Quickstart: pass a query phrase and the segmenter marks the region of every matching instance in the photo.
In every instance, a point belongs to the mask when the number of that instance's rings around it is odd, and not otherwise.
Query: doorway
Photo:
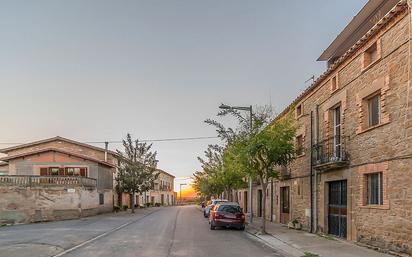
[[[282,224],[286,224],[289,222],[290,216],[290,191],[288,186],[286,187],[281,187],[280,190],[280,221]]]
[[[244,212],[247,213],[248,211],[248,192],[246,191],[244,191],[244,195],[243,202],[244,206],[243,204]]]
[[[258,190],[258,217],[262,217],[263,209],[263,195],[262,190]]]
[[[347,180],[342,180],[338,181],[329,182],[329,193],[328,216],[328,233],[339,237],[346,238],[347,230]]]

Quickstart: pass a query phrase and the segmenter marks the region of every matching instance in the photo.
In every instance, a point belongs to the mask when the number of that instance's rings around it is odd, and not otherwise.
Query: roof
[[[364,35],[387,13],[400,1],[398,0],[369,0],[367,3],[359,12],[348,24],[329,46],[322,54],[318,59],[318,61],[325,61],[340,57],[351,47]]]
[[[352,56],[370,39],[377,34],[379,30],[389,22],[394,17],[401,12],[407,8],[407,0],[400,0],[389,12],[384,15],[382,19],[375,24],[371,29],[350,48],[339,58],[321,75],[307,88],[290,104],[272,121],[272,123],[284,116],[297,104],[306,96],[308,95],[324,82],[325,79],[338,68],[341,64]]]
[[[165,174],[174,178],[175,178],[175,176],[169,173],[164,171],[165,170],[157,169],[157,171],[159,171]]]
[[[72,140],[63,137],[57,136],[55,137],[54,137],[42,140],[32,142],[11,147],[0,149],[0,153],[4,153],[6,154],[11,151],[23,148],[37,145],[55,141],[62,141],[81,146],[96,150],[99,151],[103,152],[107,151],[103,148],[98,147]],[[113,155],[117,155],[117,153],[109,150],[107,152]]]
[[[7,162],[8,161],[26,156],[28,156],[42,153],[51,151],[54,152],[62,153],[71,156],[95,162],[112,168],[115,168],[116,166],[108,162],[107,162],[94,158],[84,155],[67,151],[56,148],[50,147],[51,148],[46,148],[34,151],[8,156],[0,158],[0,162],[3,161]]]

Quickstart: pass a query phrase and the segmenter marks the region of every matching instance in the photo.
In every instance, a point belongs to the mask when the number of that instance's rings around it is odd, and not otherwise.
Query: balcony
[[[279,179],[282,180],[286,180],[291,178],[291,172],[290,168],[289,168],[286,166],[282,166],[278,168],[279,172]]]
[[[322,171],[335,169],[345,167],[349,165],[349,155],[346,149],[346,145],[347,137],[335,136],[319,142],[312,147],[312,159],[313,167],[318,170]]]
[[[15,175],[0,175],[0,186],[10,186],[33,187],[44,187],[63,186],[67,186],[71,187],[76,186],[88,188],[96,188],[97,184],[96,179],[83,177],[73,176],[49,176]]]

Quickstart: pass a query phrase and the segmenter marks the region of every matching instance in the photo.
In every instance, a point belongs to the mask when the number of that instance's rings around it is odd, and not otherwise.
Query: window
[[[380,124],[380,104],[380,95],[376,95],[368,99],[368,121],[369,127],[372,127],[377,125]]]
[[[336,90],[337,88],[337,76],[334,76],[331,80],[331,88],[332,92]]]
[[[60,174],[58,174],[59,172],[59,168],[49,168],[50,170],[49,171],[51,176],[56,176]]]
[[[100,205],[104,205],[104,193],[99,193],[99,203]]]
[[[341,108],[339,105],[332,110],[333,112],[333,147],[334,145],[333,153],[334,155],[332,156],[339,158],[341,155]]]
[[[304,136],[300,135],[296,137],[296,151],[298,156],[303,154],[303,137]]]
[[[240,213],[241,211],[240,206],[234,205],[216,205],[219,206],[218,209],[219,212],[236,213]]]
[[[296,109],[296,116],[299,117],[303,114],[303,111],[302,104],[301,104],[297,106]]]
[[[74,174],[74,168],[66,168],[65,173],[65,175],[69,176],[73,176]]]
[[[383,205],[383,188],[382,172],[368,174],[366,174],[367,194],[367,204],[372,205]]]
[[[366,68],[377,60],[378,60],[380,56],[379,57],[378,46],[378,42],[376,42],[373,44],[364,52],[363,57],[363,66],[364,70]]]

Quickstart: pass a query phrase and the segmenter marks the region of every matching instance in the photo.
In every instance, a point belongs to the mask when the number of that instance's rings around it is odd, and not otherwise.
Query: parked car
[[[204,209],[203,213],[205,218],[208,218],[210,213],[210,210],[218,203],[222,202],[226,202],[229,200],[221,199],[214,199],[209,202],[208,203]]]
[[[241,230],[245,230],[245,216],[242,209],[238,203],[228,202],[222,202],[217,204],[216,204],[210,213],[209,220],[210,225],[210,229],[213,230],[217,227],[235,227]]]

